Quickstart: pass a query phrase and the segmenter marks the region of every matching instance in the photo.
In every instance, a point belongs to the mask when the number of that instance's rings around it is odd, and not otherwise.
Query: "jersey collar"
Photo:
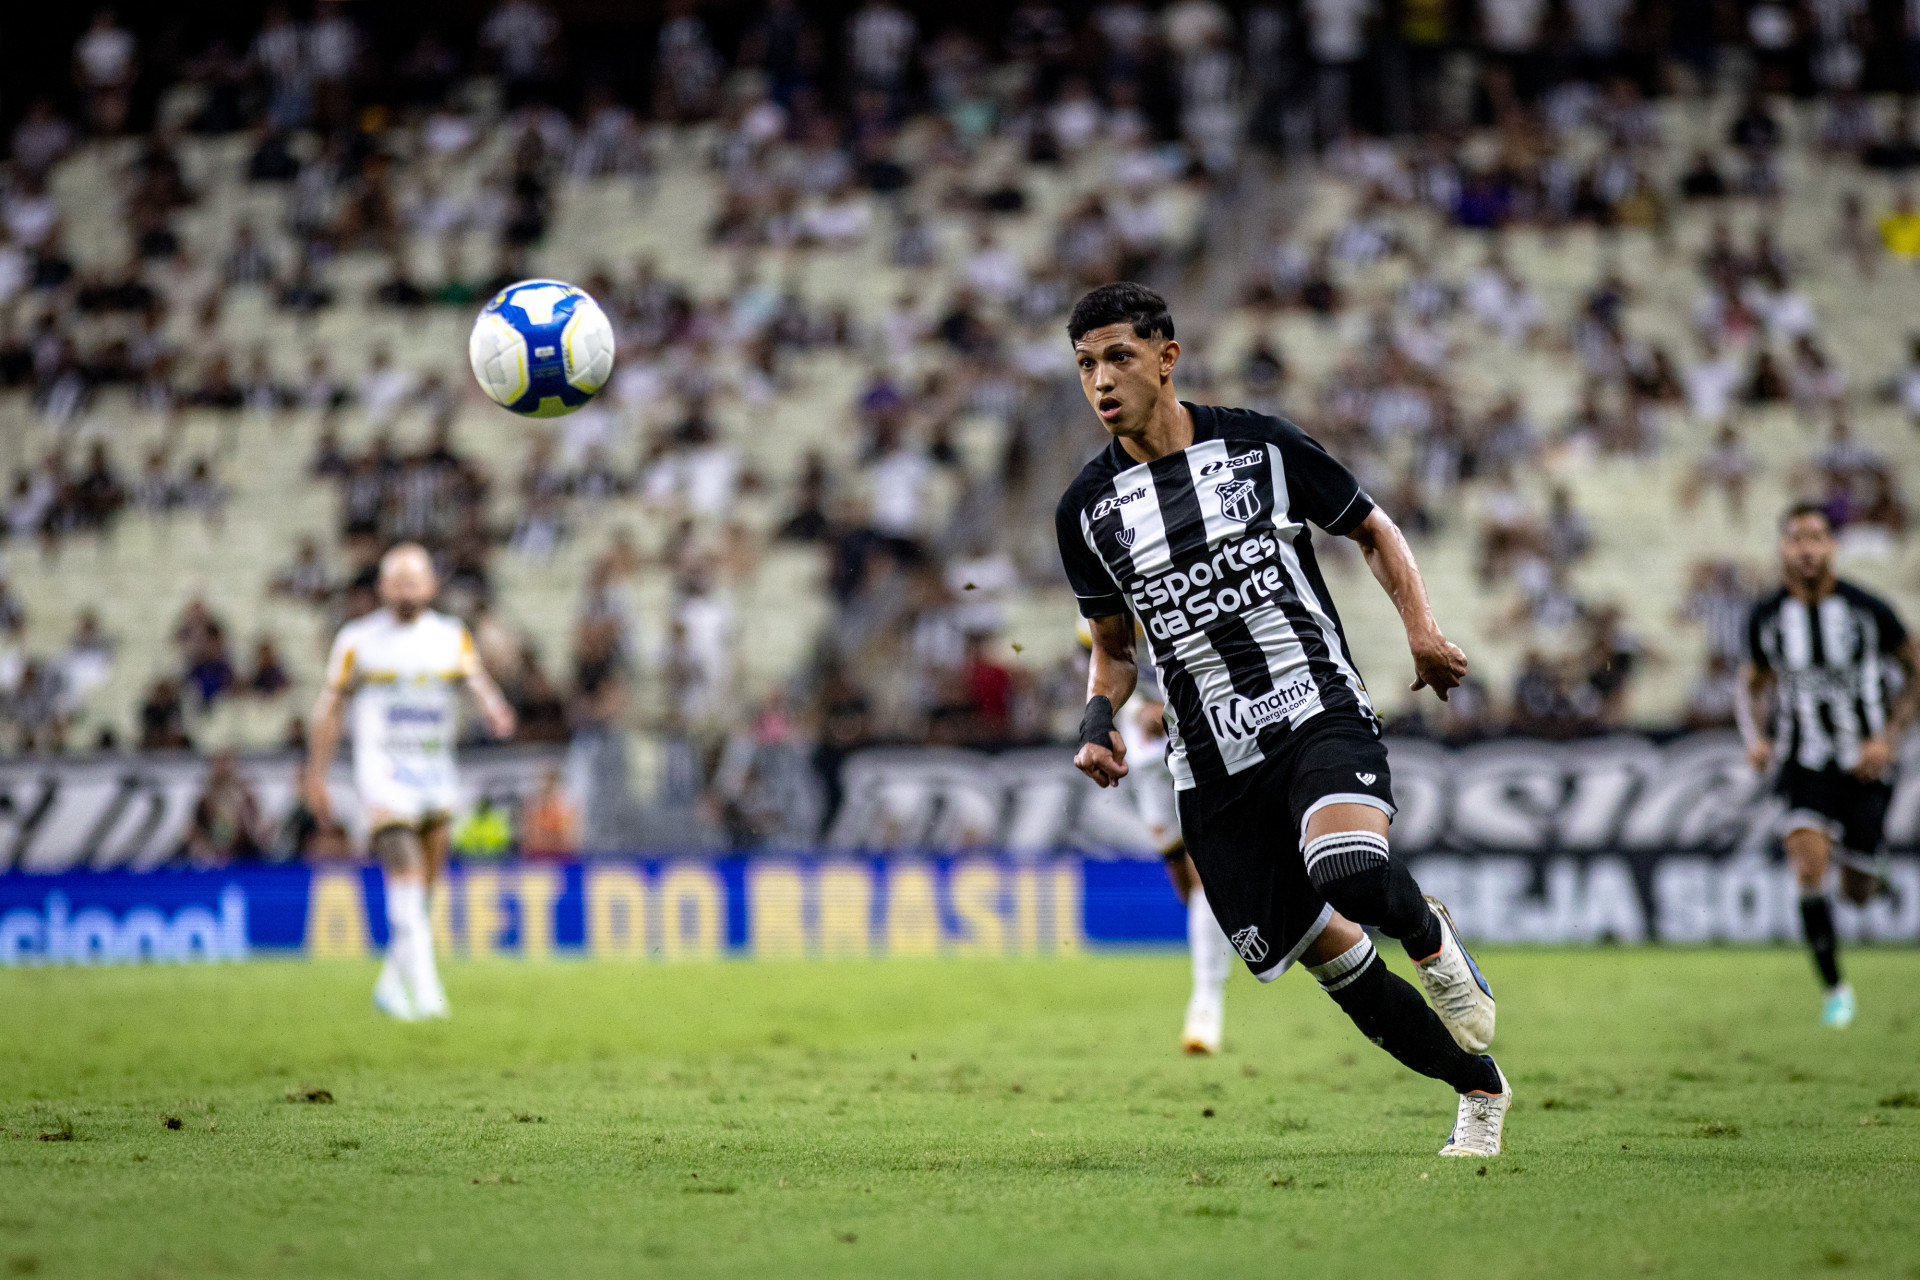
[[[1181,401],[1182,406],[1188,410],[1193,422],[1193,445],[1217,438],[1218,424],[1215,407]],[[1126,451],[1120,438],[1116,436],[1110,440],[1109,447],[1116,470],[1122,472],[1151,464],[1137,461]]]

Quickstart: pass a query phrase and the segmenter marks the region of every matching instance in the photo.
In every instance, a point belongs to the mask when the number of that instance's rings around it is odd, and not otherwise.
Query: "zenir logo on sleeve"
[[[1234,479],[1222,483],[1214,489],[1219,500],[1221,513],[1225,519],[1242,523],[1252,520],[1258,512],[1259,506],[1256,483],[1250,479]]]

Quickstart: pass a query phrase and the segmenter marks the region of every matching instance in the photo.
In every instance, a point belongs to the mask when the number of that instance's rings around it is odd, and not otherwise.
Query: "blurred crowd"
[[[794,0],[723,11],[674,0],[644,33],[644,66],[613,66],[536,0],[505,0],[473,31],[376,29],[357,8],[324,0],[161,51],[102,9],[72,47],[73,90],[19,110],[0,187],[0,386],[57,428],[102,411],[319,421],[308,475],[337,494],[338,527],[304,542],[263,588],[335,625],[372,607],[376,557],[397,539],[423,541],[534,743],[643,726],[669,739],[663,794],[690,796],[737,844],[790,837],[830,806],[839,757],[876,741],[1001,745],[1070,733],[1084,693],[1075,662],[1027,663],[1009,638],[1008,609],[1055,577],[1046,515],[1087,448],[1060,355],[1059,320],[1079,289],[1113,278],[1141,278],[1178,297],[1205,281],[1206,249],[1233,255],[1243,346],[1192,352],[1182,390],[1297,417],[1353,468],[1416,540],[1461,535],[1529,650],[1510,689],[1468,684],[1437,716],[1396,716],[1397,729],[1465,740],[1509,729],[1563,738],[1628,722],[1635,676],[1666,658],[1614,600],[1585,598],[1574,583],[1597,538],[1572,491],[1530,483],[1545,461],[1672,456],[1688,425],[1711,432],[1671,501],[1742,521],[1763,460],[1746,439],[1754,410],[1790,406],[1809,439],[1789,482],[1823,501],[1856,551],[1903,540],[1908,516],[1898,466],[1852,436],[1849,407],[1879,395],[1920,421],[1920,338],[1906,369],[1849,369],[1803,287],[1808,271],[1876,274],[1920,258],[1920,210],[1902,193],[1881,207],[1842,180],[1823,257],[1783,250],[1773,218],[1800,147],[1854,174],[1920,168],[1906,96],[1920,67],[1920,30],[1902,9],[1788,0],[1480,0],[1104,3],[1071,11],[1037,0],[957,16],[872,0],[832,19]],[[532,429],[516,475],[460,445],[463,371],[418,372],[383,349],[345,369],[320,322],[339,310],[458,315],[533,268],[579,183],[615,182],[644,195],[692,147],[716,187],[707,243],[731,264],[727,288],[700,292],[668,262],[563,263],[615,321],[620,367],[602,400],[551,428]],[[68,538],[111,538],[125,520],[223,522],[235,485],[221,449],[120,455],[108,432],[21,465],[0,511],[8,554],[57,557]],[[1555,309],[1503,247],[1503,228],[1640,228],[1668,247],[1677,215],[1734,204],[1699,257],[1685,341],[1637,323],[1635,286],[1604,266],[1569,312]],[[170,624],[170,664],[147,689],[132,746],[186,749],[206,709],[236,698],[284,702],[297,681],[274,634],[245,634],[198,599]],[[125,645],[88,613],[60,652],[28,654],[20,607],[0,582],[0,701],[17,750],[72,750],[67,727]],[[775,554],[812,548],[825,566],[826,625],[793,678],[755,702],[740,695],[738,596]],[[819,352],[867,370],[843,408],[845,452],[810,451],[775,472],[726,429],[729,414],[778,408]],[[1352,198],[1336,227],[1310,233],[1286,215],[1234,242],[1205,242],[1221,208],[1280,162],[1338,177]],[[1684,619],[1710,640],[1685,721],[1726,724],[1747,571],[1719,561],[1698,564]],[[500,556],[544,564],[593,530],[567,653],[541,653],[501,597]],[[62,163],[109,141],[128,254],[113,267],[76,266],[58,190]],[[204,199],[182,152],[196,138],[234,139],[250,190],[274,194],[275,220],[239,219],[214,253],[185,232]],[[1456,358],[1466,344],[1548,357],[1579,372],[1576,407],[1547,420],[1519,393],[1480,396],[1461,384]],[[876,246],[909,284],[875,309],[809,299],[781,264]],[[1740,104],[1718,145],[1676,155],[1654,103],[1733,90]],[[243,296],[307,324],[298,375],[280,352],[234,342],[222,319]],[[1302,313],[1348,335],[1326,376],[1302,377],[1275,330]],[[1412,227],[1481,234],[1485,251],[1464,275],[1437,265]],[[599,510],[635,499],[669,516],[664,542],[601,521]],[[1386,263],[1404,278],[1385,302],[1353,287]],[[403,414],[431,423],[423,446],[396,443]],[[1075,187],[1058,181],[1093,153],[1100,171]],[[1041,209],[1040,249],[1010,228]]]

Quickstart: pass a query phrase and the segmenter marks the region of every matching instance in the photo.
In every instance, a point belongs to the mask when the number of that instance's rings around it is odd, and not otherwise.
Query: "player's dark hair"
[[[1077,342],[1089,331],[1115,324],[1129,324],[1137,337],[1173,339],[1175,335],[1174,323],[1165,300],[1153,290],[1134,282],[1113,282],[1098,287],[1083,296],[1073,308],[1067,328],[1070,341]]]
[[[1831,515],[1823,504],[1813,501],[1800,501],[1790,506],[1782,515],[1779,522],[1779,529],[1783,533],[1797,520],[1804,517],[1817,516],[1825,523],[1830,534],[1833,530],[1833,523]]]

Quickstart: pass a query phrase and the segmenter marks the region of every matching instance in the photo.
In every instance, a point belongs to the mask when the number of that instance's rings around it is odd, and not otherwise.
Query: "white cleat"
[[[1447,1141],[1438,1154],[1444,1157],[1494,1157],[1502,1154],[1504,1119],[1513,1102],[1512,1088],[1496,1064],[1495,1069],[1500,1078],[1501,1092],[1496,1094],[1473,1091],[1460,1095],[1455,1125]]]
[[[1490,987],[1460,939],[1443,903],[1430,895],[1424,898],[1441,924],[1442,946],[1434,956],[1415,962],[1415,971],[1431,1005],[1458,1045],[1471,1054],[1485,1054],[1495,1036],[1496,1006]]]
[[[1208,1001],[1196,993],[1187,1008],[1181,1043],[1182,1051],[1190,1055],[1213,1055],[1220,1051],[1222,1041],[1224,1012],[1223,1002],[1218,1000]]]
[[[1843,983],[1828,991],[1824,997],[1822,1017],[1823,1025],[1832,1028],[1843,1029],[1852,1025],[1856,1015],[1856,1000],[1850,984]]]
[[[383,966],[373,992],[373,1002],[377,1011],[397,1021],[409,1022],[417,1020],[419,1016],[396,968],[390,966]]]

